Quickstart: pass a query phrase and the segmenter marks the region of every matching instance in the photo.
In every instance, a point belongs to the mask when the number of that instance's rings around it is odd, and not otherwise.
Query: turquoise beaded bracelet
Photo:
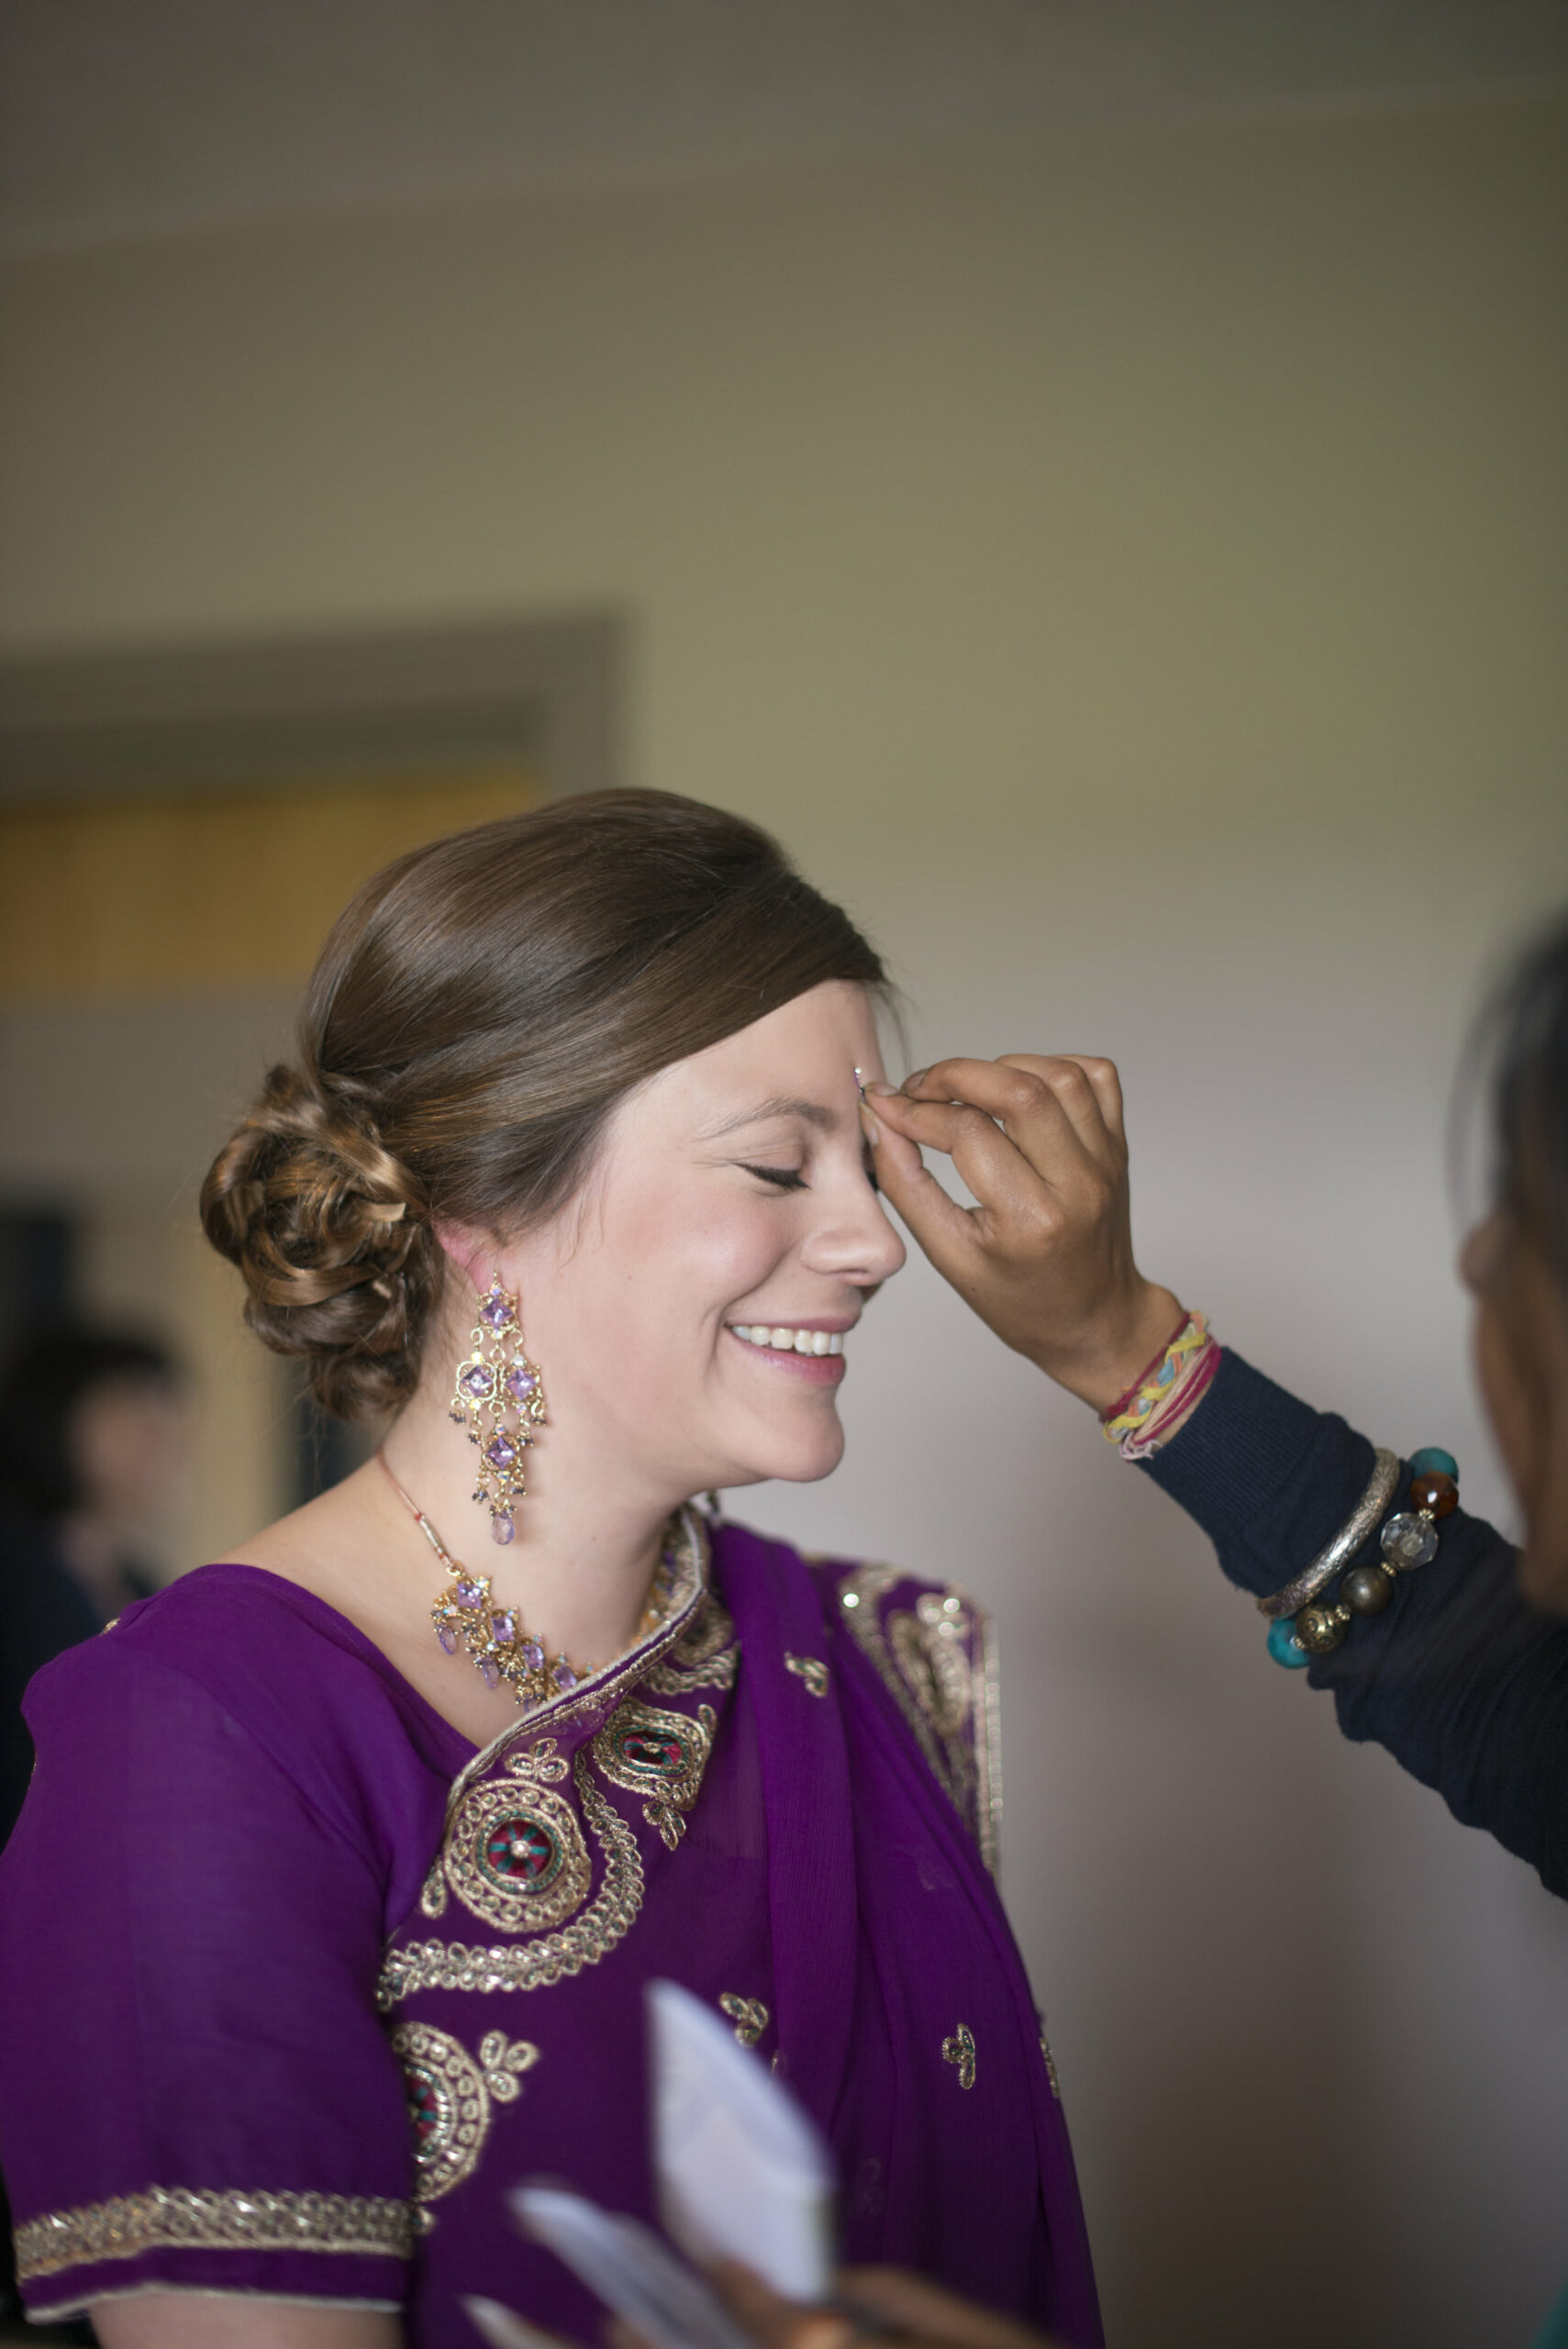
[[[1391,1603],[1396,1574],[1412,1571],[1430,1562],[1438,1549],[1437,1523],[1451,1513],[1458,1502],[1458,1464],[1452,1455],[1439,1447],[1425,1447],[1411,1455],[1407,1507],[1388,1518],[1379,1533],[1380,1560],[1345,1571],[1334,1603],[1313,1601],[1292,1615],[1281,1614],[1270,1624],[1267,1643],[1273,1660],[1288,1669],[1305,1669],[1316,1656],[1330,1654],[1341,1645],[1355,1617],[1377,1616]],[[1273,1612],[1274,1601],[1261,1600],[1264,1612]]]

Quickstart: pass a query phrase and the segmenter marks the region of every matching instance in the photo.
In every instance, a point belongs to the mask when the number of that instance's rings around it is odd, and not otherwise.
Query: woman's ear
[[[450,1263],[467,1281],[471,1288],[478,1292],[488,1286],[486,1258],[495,1253],[495,1241],[467,1227],[435,1219],[432,1227],[438,1242]]]

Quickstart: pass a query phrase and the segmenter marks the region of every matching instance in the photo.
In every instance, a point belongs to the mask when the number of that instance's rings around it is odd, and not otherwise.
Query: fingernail
[[[921,1083],[929,1072],[924,1068],[908,1073],[904,1081],[904,1087],[906,1091]]]
[[[862,1086],[862,1092],[865,1096],[879,1097],[894,1097],[897,1089],[885,1082],[875,1081],[868,1085]]]
[[[882,1139],[882,1126],[870,1108],[862,1105],[860,1114],[860,1119],[864,1136],[873,1148],[879,1145]]]

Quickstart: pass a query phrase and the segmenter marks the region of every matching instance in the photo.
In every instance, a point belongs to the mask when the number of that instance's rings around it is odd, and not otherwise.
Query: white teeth
[[[784,1326],[730,1324],[739,1338],[756,1347],[814,1356],[842,1355],[844,1333],[791,1328]]]

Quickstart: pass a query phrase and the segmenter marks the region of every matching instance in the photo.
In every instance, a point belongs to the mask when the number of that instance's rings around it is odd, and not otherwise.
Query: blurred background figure
[[[132,1599],[150,1594],[182,1499],[188,1470],[187,1415],[180,1375],[171,1353],[151,1337],[67,1328],[38,1337],[25,1346],[0,1386],[0,1846],[8,1835],[26,1791],[33,1753],[19,1706],[32,1675],[61,1651],[95,1635]]]
[[[33,1337],[15,1351],[0,1388],[0,1849],[9,1836],[26,1794],[34,1752],[21,1710],[22,1697],[33,1675],[59,1653],[95,1635],[130,1600],[149,1594],[167,1566],[168,1547],[189,1482],[188,1408],[179,1367],[168,1348],[150,1335],[68,1325]],[[22,2325],[8,2214],[0,2186],[0,2328]],[[89,2343],[95,2337],[85,2322],[41,2329],[40,2338]]]

